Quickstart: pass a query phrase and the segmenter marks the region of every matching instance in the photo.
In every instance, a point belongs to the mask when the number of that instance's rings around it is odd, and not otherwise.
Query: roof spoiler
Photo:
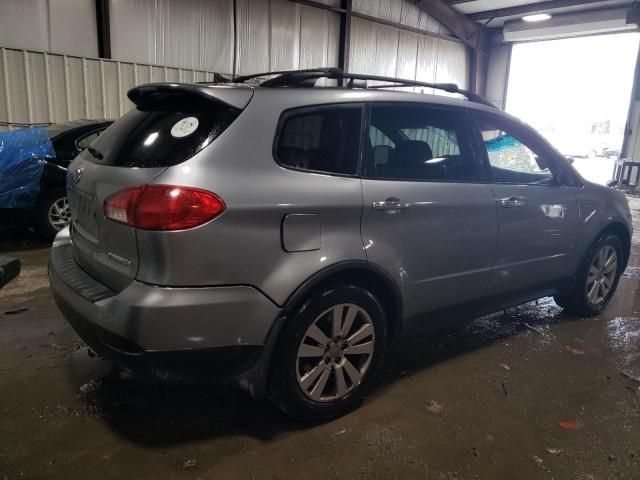
[[[244,109],[253,96],[253,89],[222,86],[210,86],[199,84],[173,83],[153,83],[134,87],[128,91],[127,96],[135,105],[144,109],[157,105],[158,103],[174,105],[178,106],[188,101],[199,100],[238,109]]]

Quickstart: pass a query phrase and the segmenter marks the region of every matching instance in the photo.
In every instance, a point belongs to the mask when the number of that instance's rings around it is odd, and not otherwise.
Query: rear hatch
[[[92,276],[113,290],[120,291],[135,278],[138,268],[138,250],[135,228],[105,218],[103,210],[105,200],[124,189],[146,185],[167,168],[185,161],[209,145],[235,120],[251,99],[253,90],[245,87],[236,88],[183,84],[150,84],[132,89],[128,95],[137,106],[114,123],[70,164],[67,182],[67,189],[72,212],[71,235],[75,260]]]

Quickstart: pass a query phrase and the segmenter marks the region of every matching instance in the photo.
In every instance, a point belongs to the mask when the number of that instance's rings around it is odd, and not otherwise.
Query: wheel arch
[[[625,258],[624,257],[624,261],[625,267],[629,259],[631,247],[631,234],[628,228],[625,224],[621,222],[613,219],[610,223],[603,228],[596,238],[596,240],[606,234],[610,233],[614,234],[619,237],[623,245]]]
[[[402,324],[403,303],[399,287],[393,278],[387,271],[375,264],[365,261],[346,261],[334,264],[318,272],[303,282],[289,297],[284,305],[286,311],[291,312],[299,308],[312,292],[335,285],[351,284],[361,286],[368,289],[382,305],[388,320],[390,336],[393,336],[400,331]]]

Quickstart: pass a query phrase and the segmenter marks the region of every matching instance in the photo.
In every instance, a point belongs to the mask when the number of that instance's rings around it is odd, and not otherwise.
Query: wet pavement
[[[415,328],[405,331],[392,346],[383,383],[360,409],[334,422],[313,426],[293,422],[267,403],[253,401],[243,393],[225,387],[168,385],[146,382],[114,373],[108,363],[94,356],[65,323],[48,293],[45,246],[29,236],[1,245],[23,261],[23,275],[0,292],[0,479],[178,478],[307,479],[475,479],[640,479],[640,200],[633,199],[636,235],[631,263],[610,306],[601,316],[585,319],[566,316],[549,298],[479,319],[463,327],[437,333]]]

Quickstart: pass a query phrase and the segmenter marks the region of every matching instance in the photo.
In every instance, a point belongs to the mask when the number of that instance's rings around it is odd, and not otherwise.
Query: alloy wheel
[[[588,271],[586,283],[586,296],[588,301],[593,305],[599,305],[607,298],[613,286],[617,272],[617,266],[618,256],[615,248],[609,245],[604,245],[597,253],[592,261]]]
[[[322,402],[333,401],[344,397],[360,384],[370,365],[374,354],[375,338],[374,325],[369,315],[363,308],[351,303],[336,304],[318,315],[306,331],[297,352],[296,370],[298,384],[303,393],[312,400]]]
[[[50,206],[48,212],[48,219],[51,226],[58,232],[69,224],[71,217],[71,211],[67,197],[61,197],[53,202]]]

